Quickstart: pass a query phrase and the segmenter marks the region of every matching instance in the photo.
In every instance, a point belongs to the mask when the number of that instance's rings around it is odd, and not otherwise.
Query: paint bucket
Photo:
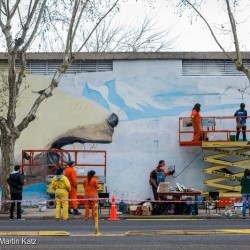
[[[47,205],[47,201],[45,199],[41,199],[40,201],[39,199],[39,212],[45,212],[46,210]]]
[[[237,202],[235,203],[234,204],[234,208],[235,212],[234,210],[235,213],[240,215],[241,213],[242,215],[243,203],[244,202]]]
[[[236,136],[234,135],[230,135],[230,141],[236,141]]]

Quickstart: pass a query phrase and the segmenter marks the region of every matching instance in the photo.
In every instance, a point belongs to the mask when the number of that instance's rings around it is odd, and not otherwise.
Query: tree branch
[[[3,134],[3,132],[6,133],[8,132],[8,128],[6,119],[1,116],[0,117],[0,129],[2,132]]]
[[[14,5],[11,10],[9,16],[10,14],[10,19],[12,19],[15,14],[16,11],[18,7],[21,0],[16,0],[15,4]]]
[[[200,12],[190,1],[186,0],[184,0],[187,4],[191,6],[194,10],[200,17],[205,23],[207,26],[215,41],[220,48],[225,54],[228,58],[234,62],[235,62],[235,61],[226,51],[220,43],[217,38],[210,25],[205,18]]]
[[[68,53],[70,52],[68,51],[72,51],[72,39],[73,29],[76,18],[77,13],[80,2],[79,1],[75,1],[74,4],[73,11],[71,17],[70,23],[67,36],[65,52]],[[85,1],[87,2],[90,0]]]
[[[31,34],[29,38],[25,44],[22,49],[22,51],[26,51],[30,45],[36,33],[37,33],[38,27],[40,23],[42,16],[44,10],[46,5],[47,0],[43,0],[43,2],[40,9],[38,17],[36,21],[36,23]]]
[[[117,4],[118,4],[119,0],[117,0],[113,5],[100,19],[96,24],[88,36],[84,42],[80,47],[78,50],[79,53],[85,45],[92,35],[93,33],[102,21],[114,8]]]
[[[79,24],[81,20],[82,14],[83,16],[83,11],[84,11],[89,1],[90,0],[86,0],[83,7],[82,6],[81,11],[78,17],[77,22],[74,28],[74,31],[72,33],[72,39],[74,39],[76,34],[76,32],[79,26]]]
[[[248,68],[243,64],[241,53],[239,46],[238,36],[237,33],[235,20],[230,6],[229,0],[225,0],[227,8],[229,20],[230,20],[231,30],[233,34],[234,44],[235,46],[236,60],[232,57],[226,51],[220,43],[217,38],[211,27],[205,18],[200,12],[190,1],[186,0],[183,1],[187,3],[187,4],[191,6],[194,10],[200,17],[205,23],[209,29],[215,41],[220,48],[223,52],[235,65],[237,69],[238,70],[244,72],[250,83],[250,72]]]

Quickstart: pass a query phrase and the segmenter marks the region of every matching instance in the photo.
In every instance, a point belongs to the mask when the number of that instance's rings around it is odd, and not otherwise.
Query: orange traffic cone
[[[115,198],[116,197],[112,196],[112,201],[110,214],[110,218],[107,219],[109,220],[113,220],[114,221],[119,220],[121,219],[117,218],[116,213]]]

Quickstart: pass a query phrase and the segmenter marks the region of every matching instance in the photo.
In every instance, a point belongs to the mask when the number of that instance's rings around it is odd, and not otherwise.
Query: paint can
[[[234,203],[234,212],[237,214],[241,215],[242,214],[243,206],[243,202],[238,202]]]
[[[230,135],[230,141],[236,141],[236,136],[234,135]]]
[[[47,201],[44,199],[40,199],[39,202],[39,212],[45,212],[46,210],[47,205]]]

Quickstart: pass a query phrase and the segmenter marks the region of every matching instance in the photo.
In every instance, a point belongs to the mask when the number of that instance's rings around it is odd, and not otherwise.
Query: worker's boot
[[[69,208],[68,211],[69,214],[73,214],[72,210]]]
[[[81,215],[81,213],[77,210],[79,209],[73,209],[73,215]]]

